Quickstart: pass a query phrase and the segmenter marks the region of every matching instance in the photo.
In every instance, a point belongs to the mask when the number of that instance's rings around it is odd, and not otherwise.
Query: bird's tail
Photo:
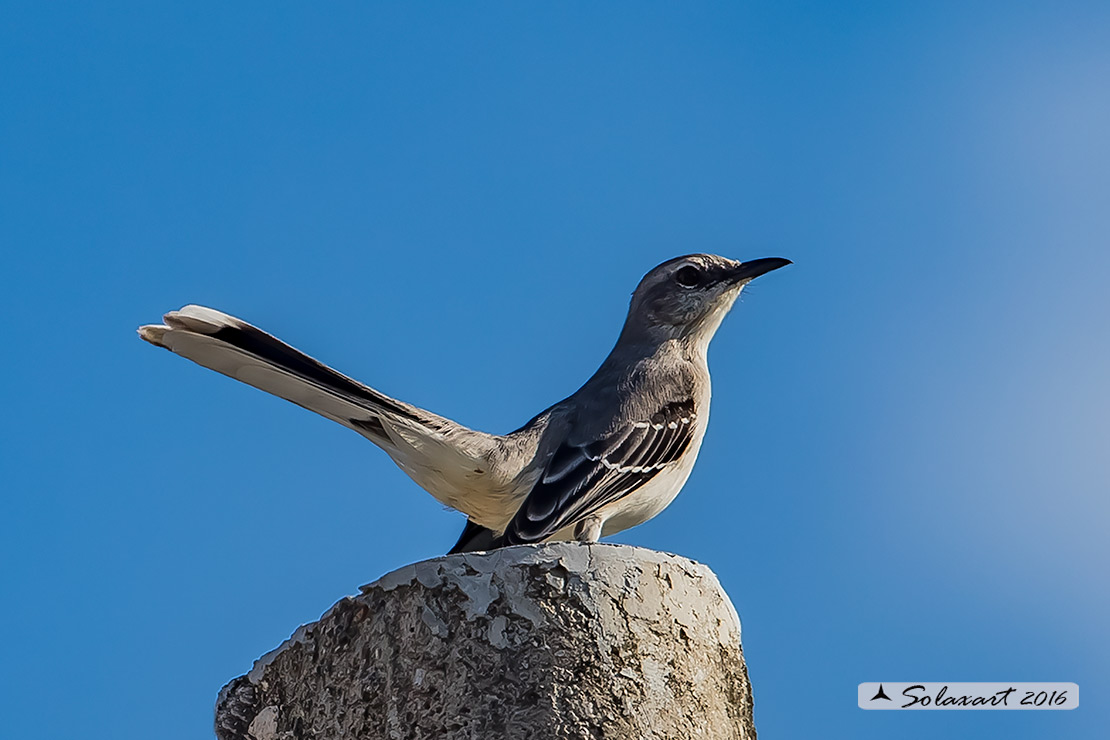
[[[145,325],[138,330],[141,338],[218,372],[285,399],[353,429],[385,449],[399,466],[443,503],[466,512],[452,489],[459,488],[452,479],[489,466],[480,465],[493,442],[493,437],[465,428],[450,420],[389,397],[338,372],[250,324],[214,309],[191,305],[164,315],[162,325]],[[436,481],[426,479],[434,471]]]

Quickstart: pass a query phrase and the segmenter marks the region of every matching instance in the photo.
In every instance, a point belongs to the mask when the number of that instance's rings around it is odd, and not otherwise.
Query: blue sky
[[[445,552],[462,526],[363,439],[316,416],[141,343],[133,329],[189,302],[237,313],[376,388],[488,431],[508,431],[579,387],[611,348],[638,277],[662,259],[703,250],[741,259],[785,255],[797,264],[754,283],[711,347],[713,422],[691,481],[667,512],[618,540],[684,554],[715,569],[741,614],[761,736],[772,738],[1096,738],[1105,730],[1109,656],[1110,306],[1110,7],[1103,3],[387,4],[5,2],[0,38],[0,301],[4,341],[0,519],[0,704],[10,738],[205,738],[217,689],[339,598],[398,566]],[[863,712],[855,707],[855,684],[868,680],[1078,681],[1082,706],[1073,712]]]

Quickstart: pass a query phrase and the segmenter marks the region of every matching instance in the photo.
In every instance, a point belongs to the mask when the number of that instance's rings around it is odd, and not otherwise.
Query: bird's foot
[[[580,522],[576,525],[574,534],[575,538],[578,542],[587,543],[597,542],[601,536],[603,524],[603,520],[599,517],[594,516],[586,519]]]

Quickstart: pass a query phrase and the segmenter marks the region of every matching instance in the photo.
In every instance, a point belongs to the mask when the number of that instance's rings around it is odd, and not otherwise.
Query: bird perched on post
[[[440,502],[467,515],[467,524],[453,552],[565,539],[589,542],[648,521],[670,504],[690,475],[706,430],[711,396],[707,346],[744,286],[758,276],[791,263],[788,259],[768,258],[739,262],[715,255],[695,254],[666,261],[645,275],[634,292],[625,324],[615,346],[596,373],[574,394],[538,414],[519,429],[503,436],[474,431],[443,417],[389,397],[334,370],[246,322],[210,308],[192,305],[164,315],[164,324],[140,327],[140,338],[214,370],[292,402],[353,429],[383,449],[403,471]]]

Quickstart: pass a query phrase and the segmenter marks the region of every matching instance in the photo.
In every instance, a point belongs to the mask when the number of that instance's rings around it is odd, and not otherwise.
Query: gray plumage
[[[742,263],[713,255],[695,254],[668,261],[651,270],[637,286],[618,342],[597,372],[575,394],[543,411],[518,430],[505,435],[485,434],[392,398],[335,371],[246,322],[212,309],[192,305],[165,315],[164,324],[140,327],[140,337],[204,366],[281,397],[353,429],[386,451],[398,466],[440,502],[467,515],[469,523],[452,552],[569,538],[590,542],[649,520],[673,500],[690,474],[707,426],[711,391],[706,355],[710,340],[745,285],[757,276],[790,263],[782,258],[769,258]]]

